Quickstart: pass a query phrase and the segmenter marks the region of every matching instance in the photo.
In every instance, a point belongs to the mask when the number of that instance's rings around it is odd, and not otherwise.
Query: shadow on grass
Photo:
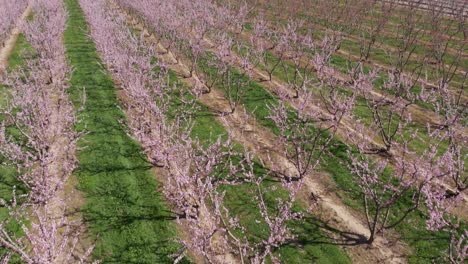
[[[367,237],[361,234],[340,230],[331,226],[325,222],[321,221],[314,217],[309,216],[304,218],[304,222],[302,226],[299,230],[295,228],[297,239],[291,241],[290,243],[299,246],[321,244],[333,245],[348,246],[356,246],[360,245],[367,244]]]

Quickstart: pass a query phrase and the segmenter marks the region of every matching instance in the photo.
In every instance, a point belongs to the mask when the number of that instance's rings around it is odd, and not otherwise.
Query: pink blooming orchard
[[[412,3],[402,15],[402,29],[397,32],[399,45],[384,52],[390,65],[374,65],[370,59],[396,5],[384,2],[380,11],[385,15],[377,19],[367,31],[368,37],[359,37],[359,58],[338,70],[333,61],[346,37],[355,28],[363,28],[367,5],[375,5],[376,1],[363,1],[353,6],[346,2],[341,14],[347,22],[338,21],[331,1],[317,1],[326,20],[336,27],[320,37],[305,29],[307,22],[292,16],[282,26],[267,20],[246,3],[240,5],[222,4],[207,0],[133,0],[79,0],[98,52],[114,81],[122,107],[127,116],[128,134],[140,143],[148,159],[158,170],[165,197],[183,233],[178,240],[181,249],[173,256],[175,264],[190,255],[211,263],[281,263],[280,248],[296,239],[289,223],[303,221],[304,214],[313,212],[297,212],[293,207],[305,190],[305,181],[317,175],[325,155],[330,155],[339,138],[348,144],[347,161],[359,193],[363,218],[370,235],[366,239],[370,245],[418,211],[425,216],[427,230],[445,230],[450,236],[445,262],[463,263],[468,255],[466,231],[460,233],[460,225],[449,213],[465,200],[467,185],[465,166],[467,138],[465,131],[466,103],[463,99],[466,77],[459,91],[450,88],[464,53],[461,47],[455,60],[446,60],[448,40],[441,36],[445,26],[434,18],[427,29],[433,43],[431,52],[422,57],[415,54],[415,47],[423,33],[417,26],[421,21],[410,13],[419,7]],[[1,261],[7,264],[14,253],[27,263],[67,263],[76,251],[79,233],[71,228],[73,223],[65,216],[66,202],[62,192],[65,182],[76,167],[76,142],[81,135],[74,132],[75,111],[67,97],[68,79],[72,71],[67,64],[62,40],[67,14],[60,0],[43,1],[33,0],[34,19],[22,23],[21,27],[35,54],[25,65],[6,73],[1,79],[7,100],[0,110],[5,118],[0,128],[0,156],[4,165],[14,167],[28,193],[20,195],[14,191],[12,200],[0,200],[9,213],[0,225],[0,242],[8,251]],[[216,89],[224,91],[230,110],[218,113],[220,118],[239,113],[252,80],[272,88],[272,94],[279,102],[269,106],[268,120],[273,123],[277,131],[278,154],[293,166],[287,170],[273,166],[267,167],[249,148],[241,152],[231,130],[219,137],[212,136],[208,142],[194,136],[194,113],[199,110],[198,99]],[[247,227],[226,202],[226,189],[247,185],[257,209],[256,223],[266,228],[268,235],[255,241],[249,239]],[[198,80],[203,84],[192,89],[170,83],[169,68],[185,65],[186,73],[177,76],[184,80]],[[21,10],[0,19],[0,35],[7,31]],[[26,236],[17,238],[7,227],[8,223],[19,222]],[[425,104],[425,111],[439,118],[421,121],[413,113]],[[434,60],[431,74],[437,81],[430,80],[422,69]],[[268,193],[285,192],[272,203],[267,201]],[[80,263],[89,262],[92,246],[81,256]],[[358,117],[358,106],[371,113],[367,119]],[[442,16],[443,10],[432,5],[432,16]],[[8,4],[13,11],[25,8],[18,0],[16,5]],[[12,126],[19,132],[18,138],[11,135]],[[23,223],[26,218],[34,219],[30,226]],[[171,61],[155,60],[164,56],[171,57]],[[432,139],[424,144],[423,132]],[[463,15],[453,20],[462,25]],[[278,80],[277,73],[284,75],[284,81]],[[297,15],[299,9],[289,11]],[[212,72],[202,67],[213,67]]]

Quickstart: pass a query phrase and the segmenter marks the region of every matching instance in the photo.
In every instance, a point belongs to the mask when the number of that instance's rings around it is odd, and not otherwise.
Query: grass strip
[[[75,105],[79,106],[83,88],[86,88],[86,106],[79,116],[81,121],[75,129],[89,132],[79,141],[79,167],[75,174],[79,182],[79,187],[86,199],[82,212],[91,234],[96,240],[96,247],[93,253],[95,259],[99,259],[104,263],[172,263],[171,254],[176,253],[178,246],[174,241],[176,233],[171,214],[158,190],[158,184],[150,171],[151,167],[142,153],[140,146],[126,134],[125,116],[118,106],[114,84],[98,56],[94,43],[89,37],[89,29],[78,0],[64,0],[69,13],[69,20],[64,40],[69,60],[74,69],[71,81],[70,96]]]

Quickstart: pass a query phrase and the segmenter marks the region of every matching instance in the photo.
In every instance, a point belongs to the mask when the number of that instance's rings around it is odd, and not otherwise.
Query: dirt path
[[[10,36],[7,41],[6,41],[4,46],[0,51],[0,73],[2,73],[6,68],[8,64],[8,59],[14,49],[19,36],[21,32],[19,27],[19,23],[24,20],[30,15],[32,11],[31,6],[29,3],[27,7],[18,21],[17,24],[13,29]]]
[[[233,138],[237,141],[255,152],[257,156],[266,162],[267,166],[277,166],[286,171],[290,170],[294,166],[278,150],[277,144],[278,140],[276,136],[266,129],[257,125],[255,119],[249,116],[243,107],[239,107],[234,114],[225,117],[217,116],[218,121],[225,125],[226,129],[233,133]],[[319,205],[326,213],[315,212],[333,227],[346,233],[352,233],[357,237],[368,236],[367,228],[357,213],[353,211],[342,203],[339,197],[329,191],[326,185],[322,184],[316,175],[307,175],[306,188],[305,192],[313,193],[319,197]],[[346,250],[349,252],[355,263],[402,263],[406,263],[405,254],[405,248],[403,244],[391,244],[384,239],[379,237],[371,248],[366,245],[346,246]],[[215,113],[230,111],[229,103],[225,98],[223,93],[217,89],[213,89],[211,93],[205,94],[200,97],[200,101],[211,109]],[[188,68],[181,62],[175,63],[174,55],[170,52],[160,52],[159,59],[169,64],[171,69],[181,76],[187,76]],[[203,87],[204,85],[195,74],[190,78],[180,78],[183,82],[191,87]],[[133,24],[141,30],[145,30],[140,22],[133,19]],[[154,44],[156,40],[152,35],[149,38]],[[305,202],[311,205],[309,200],[304,199]],[[159,49],[165,49],[159,45]]]
[[[66,122],[64,112],[68,112],[72,113],[74,110],[64,91],[54,85],[51,91],[51,96],[53,111],[51,117],[51,127],[52,131],[50,131],[54,136],[50,146],[49,154],[53,157],[52,161],[49,165],[50,174],[55,176],[58,182],[65,178],[64,186],[60,186],[56,194],[47,204],[49,214],[47,217],[51,219],[60,219],[64,217],[65,220],[63,229],[70,228],[70,234],[65,234],[70,236],[70,243],[74,237],[78,238],[76,245],[68,244],[68,246],[73,246],[74,250],[70,249],[64,250],[63,253],[67,253],[73,250],[73,256],[76,257],[76,262],[72,262],[68,255],[60,255],[57,260],[61,263],[79,263],[78,259],[83,258],[92,243],[85,237],[86,228],[80,210],[84,204],[84,198],[82,193],[75,188],[79,185],[75,176],[65,167],[77,162],[75,141],[73,143],[68,135],[71,127],[65,127]]]

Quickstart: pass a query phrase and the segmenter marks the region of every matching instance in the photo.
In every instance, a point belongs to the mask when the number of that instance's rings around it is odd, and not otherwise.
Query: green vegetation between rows
[[[65,0],[69,15],[69,19],[64,41],[71,65],[74,69],[71,81],[70,96],[75,105],[79,108],[82,92],[85,87],[87,99],[85,109],[78,115],[81,121],[75,129],[88,132],[79,142],[79,167],[74,175],[78,178],[80,188],[86,201],[82,211],[85,221],[96,244],[93,254],[94,258],[106,263],[172,263],[171,254],[175,253],[179,245],[175,241],[175,226],[171,221],[171,215],[158,190],[159,186],[150,171],[151,167],[142,153],[140,146],[126,135],[124,122],[126,118],[118,106],[114,84],[98,58],[94,43],[88,38],[89,30],[78,0]]]

